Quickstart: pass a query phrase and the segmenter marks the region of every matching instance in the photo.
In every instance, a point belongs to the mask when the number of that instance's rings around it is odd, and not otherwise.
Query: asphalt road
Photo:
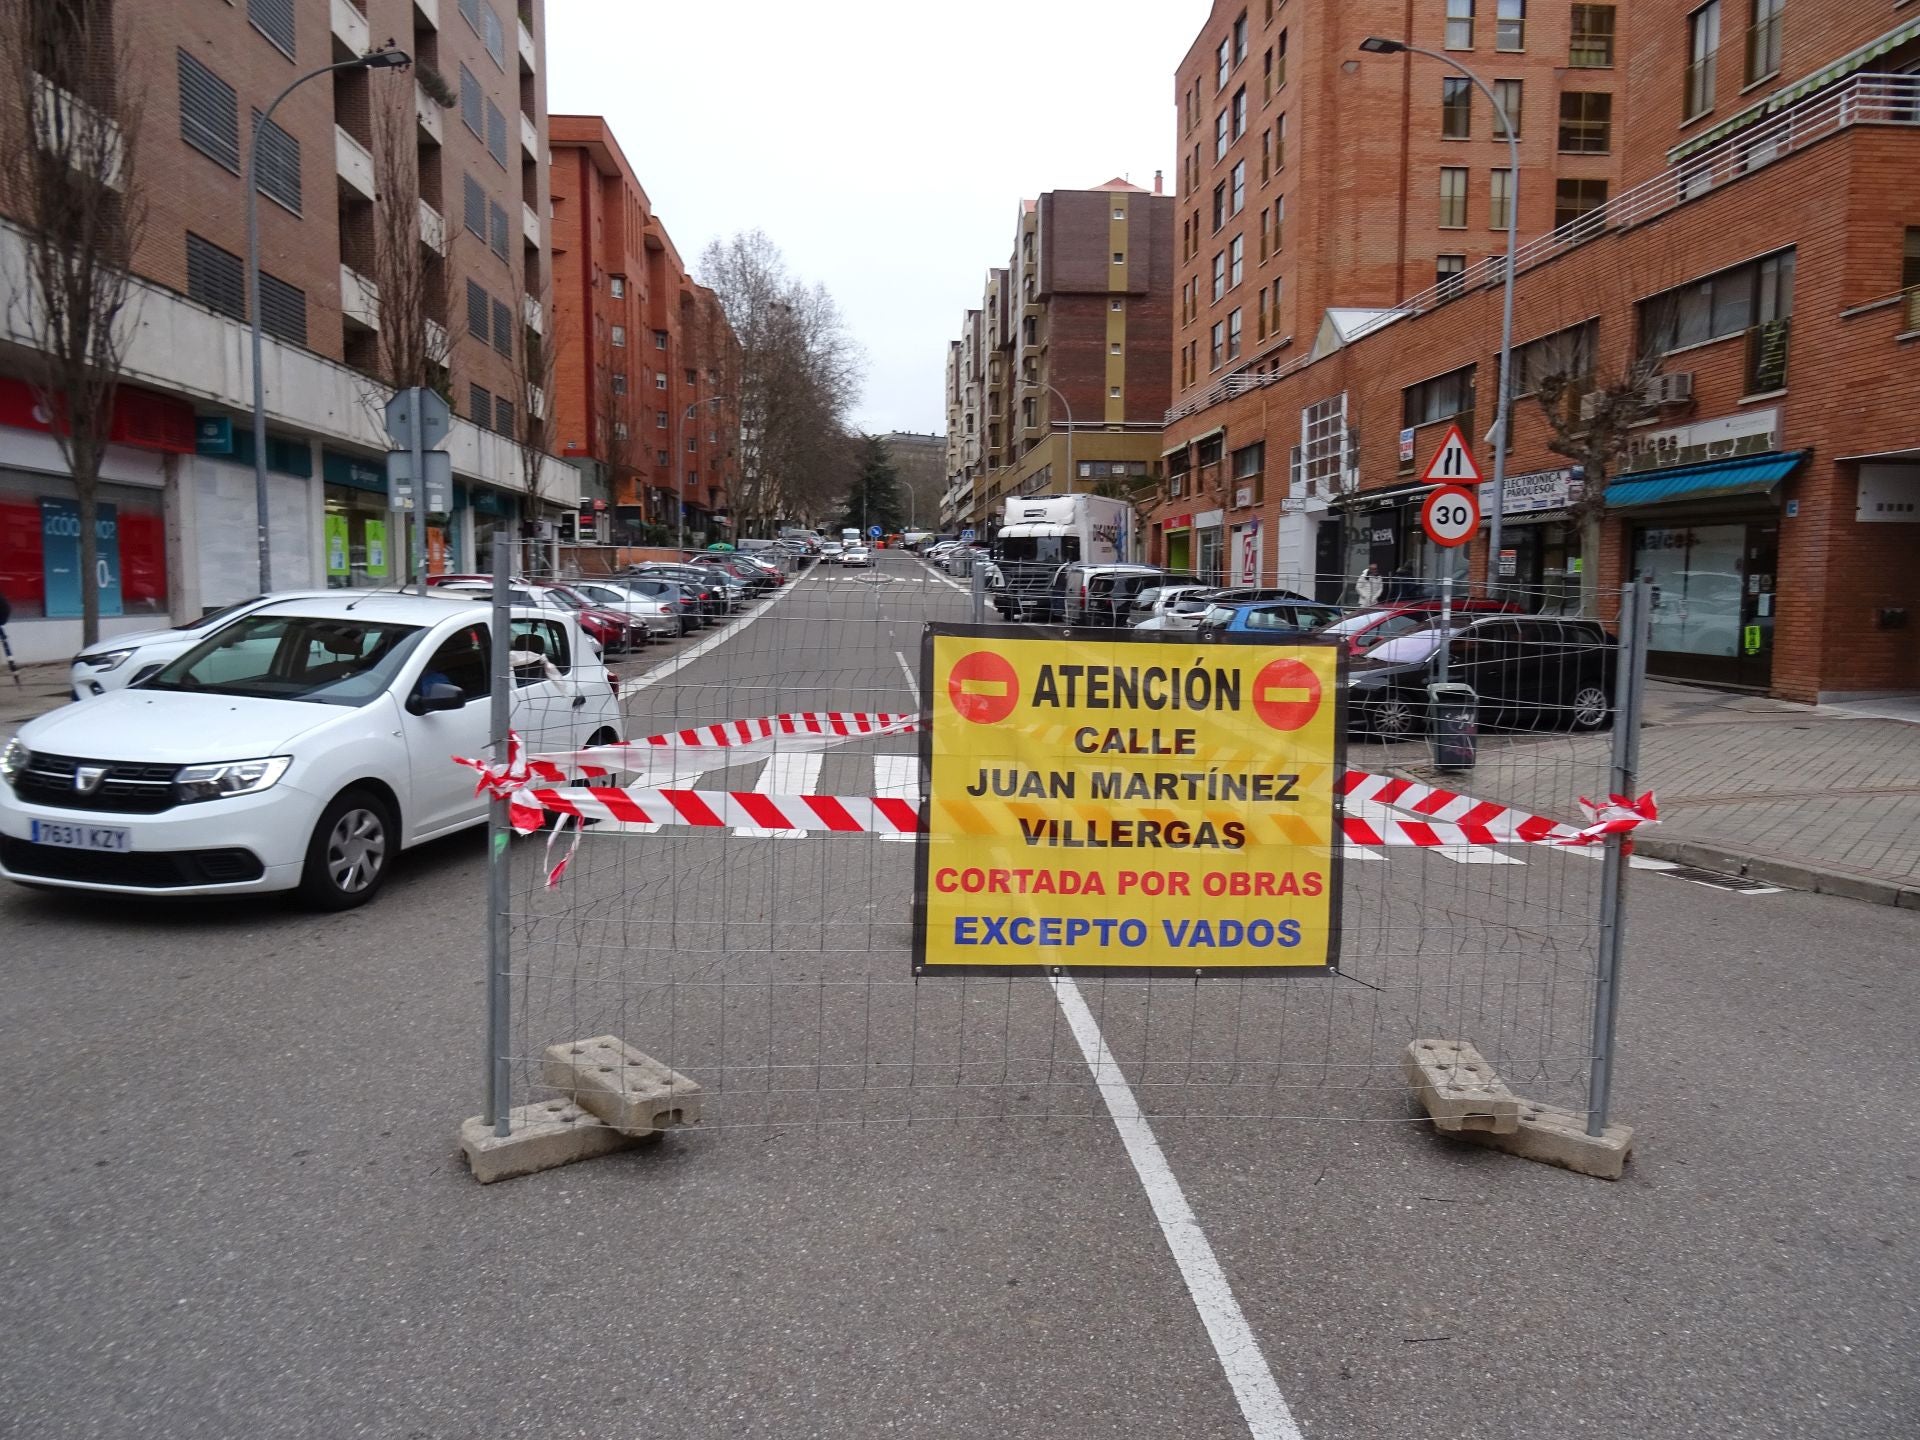
[[[0,1127],[0,1435],[243,1437],[1247,1436],[1250,1430],[1135,1170],[1044,985],[907,980],[911,844],[593,829],[559,892],[537,887],[538,839],[516,845],[516,1084],[547,1039],[615,1027],[707,1084],[713,1126],[607,1159],[484,1188],[466,1176],[454,1131],[478,1107],[483,1006],[483,844],[468,836],[413,854],[376,906],[324,922],[268,904],[167,906],[0,892],[0,1069],[12,1098]],[[1084,986],[1298,1429],[1308,1437],[1909,1437],[1920,1431],[1920,1071],[1912,1064],[1920,916],[1818,896],[1732,893],[1635,873],[1616,1114],[1638,1127],[1636,1160],[1612,1185],[1444,1141],[1411,1119],[1392,1067],[1408,1027],[1454,1024],[1545,1096],[1578,1094],[1582,969],[1596,865],[1555,854],[1497,867],[1401,853],[1348,866],[1348,981]],[[906,556],[884,555],[877,579],[826,571],[673,672],[627,692],[632,733],[785,709],[908,709],[921,621],[966,616],[966,601]],[[818,789],[867,794],[907,744],[872,742],[821,757]],[[766,779],[752,764],[701,781],[748,787]]]

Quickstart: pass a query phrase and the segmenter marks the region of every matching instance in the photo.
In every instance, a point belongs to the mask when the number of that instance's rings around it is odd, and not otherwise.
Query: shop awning
[[[1606,490],[1607,507],[1615,509],[1685,500],[1709,499],[1768,494],[1800,465],[1808,452],[1775,452],[1723,461],[1676,467],[1615,481]]]

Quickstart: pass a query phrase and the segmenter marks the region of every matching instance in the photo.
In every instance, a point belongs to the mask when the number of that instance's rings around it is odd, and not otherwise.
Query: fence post
[[[986,606],[986,569],[979,556],[975,555],[969,567],[970,585],[972,600],[972,616],[974,623],[984,623]]]
[[[508,800],[498,795],[489,799],[488,824],[487,1037],[483,1119],[497,1137],[509,1135],[510,1083],[508,1044],[510,993],[509,980],[510,834]],[[493,596],[490,664],[491,676],[490,742],[493,765],[507,764],[512,690],[509,587],[511,578],[510,561],[519,546],[498,536],[493,549]]]
[[[1608,1123],[1618,1007],[1619,973],[1626,928],[1626,891],[1631,843],[1627,836],[1612,833],[1604,841],[1600,918],[1592,1038],[1592,1065],[1586,1133],[1601,1136]],[[1640,578],[1622,587],[1609,792],[1630,797],[1636,784],[1641,718],[1643,709],[1649,593],[1646,580]]]

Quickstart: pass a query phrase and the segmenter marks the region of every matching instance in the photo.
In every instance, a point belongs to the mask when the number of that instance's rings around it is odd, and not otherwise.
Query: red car
[[[1348,654],[1361,654],[1388,640],[1437,625],[1442,608],[1441,601],[1424,599],[1383,605],[1356,611],[1327,626],[1319,633],[1343,636]],[[1490,599],[1458,598],[1451,603],[1454,616],[1475,617],[1493,613],[1524,613],[1524,606]]]
[[[609,655],[626,652],[650,643],[644,625],[622,613],[596,606],[566,585],[543,580],[531,581],[517,578],[511,583],[526,592],[523,603],[539,605],[541,591],[551,596],[550,603],[575,612],[583,630]],[[491,591],[492,577],[487,575],[453,574],[430,576],[427,583],[432,586],[451,586],[463,589],[477,587],[486,592]]]

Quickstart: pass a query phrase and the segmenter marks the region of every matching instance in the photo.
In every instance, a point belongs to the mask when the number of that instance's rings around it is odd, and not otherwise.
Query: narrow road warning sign
[[[1478,484],[1482,478],[1458,424],[1450,426],[1439,448],[1430,460],[1420,480],[1428,484],[1465,485]]]
[[[1339,779],[1344,761],[1341,647],[1317,636],[1278,646],[1255,636],[1196,646],[1189,641],[1008,638],[1002,629],[940,623],[927,628],[920,673],[932,714],[920,734],[928,785],[915,906],[915,973],[1327,974],[1336,965],[1339,939]]]

